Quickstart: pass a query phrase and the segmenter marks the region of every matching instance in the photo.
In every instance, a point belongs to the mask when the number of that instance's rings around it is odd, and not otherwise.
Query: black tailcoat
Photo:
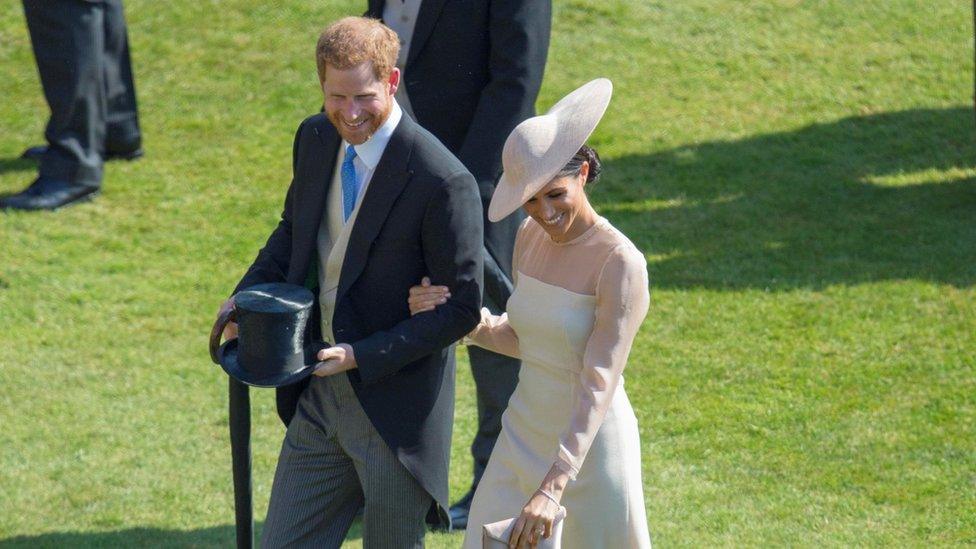
[[[378,432],[444,512],[447,505],[447,482],[454,400],[454,368],[452,346],[479,322],[482,290],[482,220],[477,186],[471,174],[435,137],[404,115],[394,132],[366,190],[350,235],[339,280],[332,326],[337,342],[351,344],[359,367],[347,374],[364,410]],[[341,138],[323,113],[306,119],[296,133],[293,154],[293,179],[287,193],[281,220],[237,287],[237,291],[260,283],[284,281],[303,285],[316,280],[318,260],[316,242]],[[434,284],[449,286],[453,298],[433,311],[410,317],[407,291],[424,276],[430,276]],[[308,383],[277,389],[278,412],[287,425],[294,414],[299,396]],[[319,319],[313,319],[307,338],[321,339]]]

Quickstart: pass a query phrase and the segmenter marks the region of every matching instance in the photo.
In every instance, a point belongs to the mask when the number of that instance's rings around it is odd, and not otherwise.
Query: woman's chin
[[[570,216],[567,214],[562,214],[559,220],[555,224],[547,223],[534,215],[533,218],[552,240],[559,242],[566,240],[566,237],[570,229]]]

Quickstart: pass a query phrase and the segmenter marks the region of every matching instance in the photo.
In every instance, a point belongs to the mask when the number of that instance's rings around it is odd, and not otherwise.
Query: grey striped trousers
[[[311,383],[300,399],[297,412],[287,430],[279,458],[272,488],[267,518],[262,532],[261,547],[292,547],[338,548],[344,539],[360,506],[364,503],[363,544],[366,549],[388,549],[423,547],[426,529],[424,519],[433,500],[400,462],[376,431],[362,409],[344,373],[323,378],[313,376]]]

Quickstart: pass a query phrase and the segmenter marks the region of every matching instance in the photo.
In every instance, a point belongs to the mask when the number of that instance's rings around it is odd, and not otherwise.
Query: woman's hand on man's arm
[[[448,286],[432,286],[429,277],[423,277],[419,285],[411,287],[409,291],[408,304],[410,308],[411,316],[424,312],[433,310],[439,305],[444,304],[451,295]]]

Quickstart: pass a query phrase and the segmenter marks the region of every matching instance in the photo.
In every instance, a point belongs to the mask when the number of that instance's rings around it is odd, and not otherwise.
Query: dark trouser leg
[[[311,404],[299,410],[289,424],[278,461],[261,542],[261,548],[292,547],[339,548],[364,497],[353,462],[339,444],[335,422],[338,416],[334,401],[328,394],[318,399],[313,409]],[[329,394],[328,382],[322,380],[316,389]]]
[[[431,506],[432,498],[405,467],[375,429],[363,410],[345,375],[338,375],[329,380],[334,383],[340,407],[339,429],[338,436],[341,446],[353,461],[365,499],[363,522],[363,547],[368,548],[423,548],[426,531],[425,518]]]
[[[41,177],[63,180],[86,186],[98,187],[102,179],[102,149],[104,145],[107,106],[103,82],[104,64],[104,5],[74,0],[23,0],[25,14],[42,85],[51,113],[45,132],[49,147],[41,161],[39,172]]]
[[[141,137],[138,120],[136,97],[130,59],[127,33],[121,1],[116,0],[106,3],[105,10],[104,40],[105,44],[104,71],[104,83],[107,107],[105,150],[113,152],[131,152],[141,145]]]

